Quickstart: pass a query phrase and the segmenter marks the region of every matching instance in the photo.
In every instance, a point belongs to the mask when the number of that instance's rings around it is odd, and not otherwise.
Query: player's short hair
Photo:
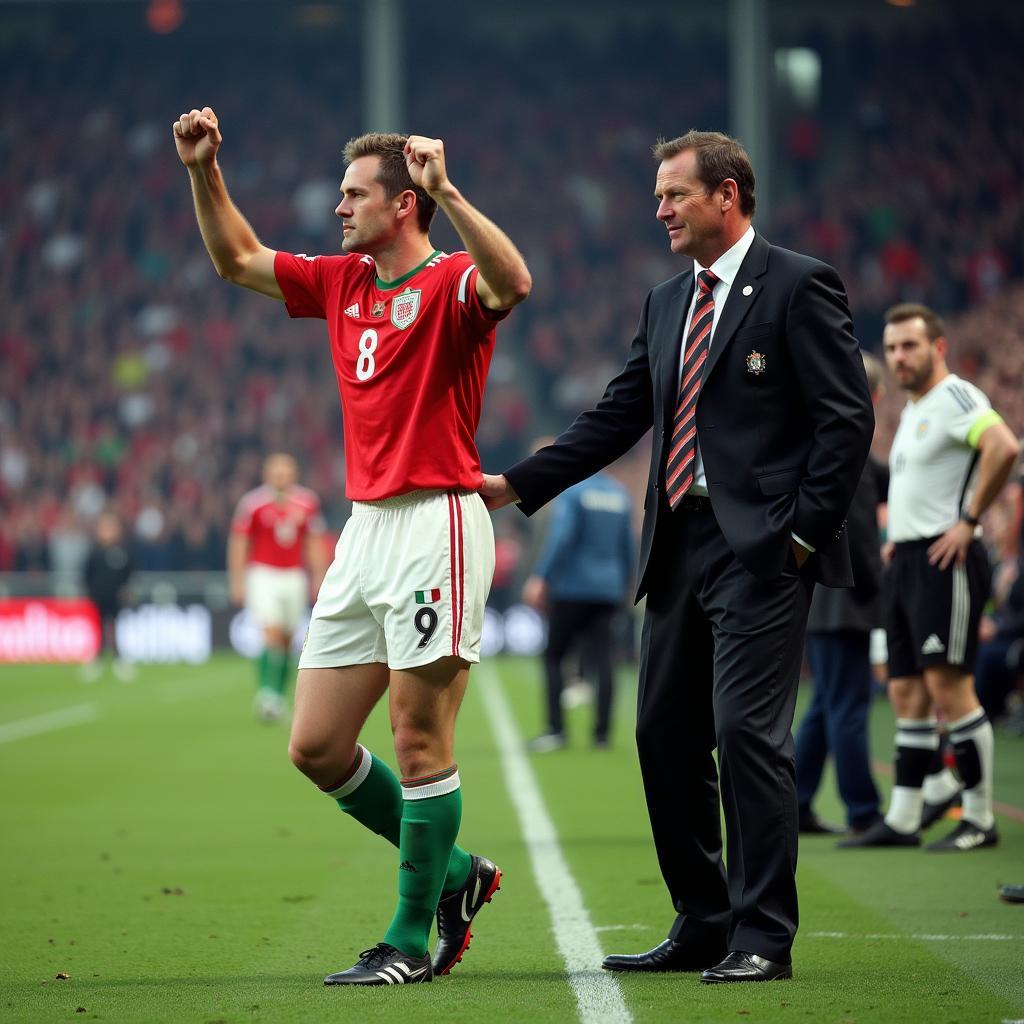
[[[376,179],[384,187],[387,198],[391,199],[405,191],[411,191],[416,195],[418,224],[423,232],[427,232],[437,210],[437,203],[423,188],[414,184],[409,174],[404,149],[409,136],[397,133],[372,132],[350,139],[343,150],[346,165],[363,156],[376,156],[380,158]]]
[[[941,337],[945,337],[945,325],[943,319],[931,308],[922,304],[914,303],[901,303],[891,307],[884,313],[884,320],[887,325],[901,323],[914,318],[921,318],[924,323],[927,336],[932,342]]]
[[[861,354],[870,393],[874,395],[880,391],[883,387],[884,376],[883,365],[880,360],[868,352],[862,351]]]
[[[684,135],[668,141],[660,137],[652,148],[654,157],[659,161],[667,160],[687,150],[693,150],[695,154],[697,175],[709,196],[727,177],[735,180],[738,188],[740,211],[749,218],[755,212],[755,175],[748,155],[739,141],[721,132],[707,132],[692,129]]]

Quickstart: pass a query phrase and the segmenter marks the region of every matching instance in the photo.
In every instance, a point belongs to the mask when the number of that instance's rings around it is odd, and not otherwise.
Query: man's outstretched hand
[[[519,497],[515,492],[504,475],[495,475],[483,474],[483,482],[479,490],[489,511],[493,511],[519,501]]]

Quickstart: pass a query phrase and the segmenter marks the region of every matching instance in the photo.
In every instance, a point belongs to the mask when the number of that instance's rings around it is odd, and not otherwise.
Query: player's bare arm
[[[245,569],[248,557],[249,539],[245,534],[233,532],[229,535],[228,542],[227,558],[229,579],[230,599],[234,605],[240,607],[245,603]]]
[[[443,140],[410,135],[406,147],[406,157],[410,178],[428,192],[448,217],[478,269],[476,289],[481,302],[490,309],[508,309],[524,300],[530,293],[532,281],[524,259],[510,239],[502,230],[468,202],[446,175]]]
[[[1011,430],[1001,421],[986,428],[978,440],[979,459],[976,487],[969,506],[965,512],[966,516],[975,521],[984,514],[998,495],[1009,478],[1020,456],[1021,447]],[[974,524],[961,519],[929,547],[929,561],[943,570],[953,563],[964,564],[967,551],[975,534]]]
[[[184,113],[173,124],[172,129],[179,158],[189,171],[197,219],[204,242],[219,275],[227,280],[282,301],[283,297],[274,272],[274,250],[262,245],[252,228],[230,199],[216,158],[223,139],[216,114],[209,106]]]

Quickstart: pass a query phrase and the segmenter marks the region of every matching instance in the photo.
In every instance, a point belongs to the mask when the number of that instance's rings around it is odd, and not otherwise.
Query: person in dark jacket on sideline
[[[595,671],[597,686],[597,714],[594,731],[594,745],[600,749],[608,745],[613,697],[613,619],[627,596],[635,554],[631,523],[631,499],[624,486],[602,471],[562,493],[553,504],[551,527],[533,572],[524,585],[524,602],[548,613],[549,629],[545,655],[547,731],[531,741],[529,748],[535,752],[546,752],[566,746],[562,707],[564,680],[562,664],[572,645],[585,643],[585,663]]]

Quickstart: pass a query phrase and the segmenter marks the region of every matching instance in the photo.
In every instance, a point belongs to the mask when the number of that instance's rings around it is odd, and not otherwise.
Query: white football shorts
[[[246,598],[246,609],[261,628],[277,628],[292,634],[308,607],[309,582],[305,570],[301,568],[281,568],[254,562],[247,567],[245,576]]]
[[[328,668],[383,662],[396,671],[427,665],[445,656],[457,656],[470,663],[479,663],[484,611],[494,571],[495,553],[492,524],[482,499],[476,492],[420,490],[385,500],[353,503],[352,515],[344,527],[315,604],[298,668]]]

